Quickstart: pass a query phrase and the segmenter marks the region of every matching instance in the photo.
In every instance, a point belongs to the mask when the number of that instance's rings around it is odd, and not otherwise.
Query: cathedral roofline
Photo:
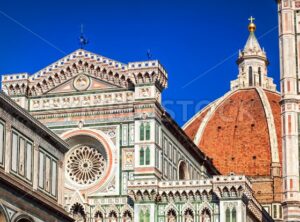
[[[84,58],[93,59],[98,62],[103,63],[109,66],[112,66],[116,68],[121,71],[134,70],[141,68],[150,66],[146,64],[154,63],[158,65],[158,66],[167,77],[168,75],[166,70],[162,65],[159,60],[150,60],[138,61],[130,62],[126,64],[104,56],[88,51],[84,49],[78,49],[59,59],[47,66],[43,68],[32,74],[25,72],[9,74],[2,74],[2,81],[10,81],[23,80],[28,79],[30,82],[43,76],[48,72],[58,68],[58,67],[63,65],[67,62],[71,60],[79,57]]]
[[[138,85],[142,83],[147,83],[156,84],[161,91],[168,87],[168,74],[158,60],[154,60],[135,62],[130,62],[127,64],[122,63],[82,49],[79,49],[35,73],[31,75],[24,73],[9,75],[2,75],[2,89],[9,95],[24,95],[28,96],[33,95],[39,95],[44,94],[61,84],[80,74],[83,74],[89,71],[91,77],[97,78],[124,88],[128,88],[134,85]]]

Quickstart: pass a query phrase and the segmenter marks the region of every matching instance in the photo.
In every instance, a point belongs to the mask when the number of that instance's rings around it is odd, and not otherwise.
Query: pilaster
[[[6,122],[5,142],[6,142],[5,145],[5,172],[8,173],[10,172],[11,158],[11,145],[12,129],[11,124],[10,122]]]
[[[300,6],[296,1],[288,0],[278,1],[279,32],[280,44],[281,85],[282,100],[281,104],[282,108],[282,123],[283,157],[283,211],[284,221],[299,221],[300,217],[300,208],[299,165],[300,161],[299,156],[299,143],[298,139],[299,135],[299,114],[298,110],[299,98],[298,91],[299,93],[298,84],[299,80],[298,76],[299,70],[299,61],[300,40],[298,36],[300,32],[299,26],[300,18],[299,9],[300,11]]]

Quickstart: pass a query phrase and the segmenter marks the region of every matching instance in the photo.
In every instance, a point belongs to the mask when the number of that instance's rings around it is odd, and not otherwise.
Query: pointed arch
[[[132,222],[133,221],[133,217],[132,214],[133,216],[132,212],[131,212],[128,210],[126,210],[122,215],[122,222]]]
[[[79,218],[84,220],[85,222],[86,220],[86,214],[84,208],[81,204],[77,202],[78,203],[73,204],[70,209],[70,214],[75,218]]]
[[[210,210],[206,208],[202,210],[200,216],[200,222],[211,222],[212,220],[212,214]]]
[[[117,222],[118,220],[118,215],[116,211],[110,211],[108,214],[108,222]]]
[[[229,197],[229,191],[227,187],[224,187],[222,193],[223,191],[223,197]]]
[[[100,211],[96,211],[96,213],[94,215],[95,222],[104,222],[104,213],[103,213]]]
[[[189,208],[185,210],[184,213],[183,218],[184,216],[184,222],[194,222],[194,213],[192,209]]]
[[[167,213],[166,218],[166,222],[176,222],[177,220],[177,214],[175,210],[174,209],[170,209]]]
[[[143,77],[141,73],[140,72],[137,76],[137,83],[139,84],[144,83]]]
[[[144,76],[144,82],[146,83],[150,83],[150,77],[149,73],[145,73]]]
[[[236,197],[237,196],[237,192],[235,188],[236,187],[232,187],[230,190],[230,196],[232,197]]]

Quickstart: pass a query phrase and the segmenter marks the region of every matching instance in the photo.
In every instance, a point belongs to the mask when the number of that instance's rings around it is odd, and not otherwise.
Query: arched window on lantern
[[[262,86],[262,80],[261,67],[258,68],[259,82],[259,86]]]
[[[253,84],[253,70],[251,66],[249,68],[248,78],[249,76],[249,86],[252,86]]]

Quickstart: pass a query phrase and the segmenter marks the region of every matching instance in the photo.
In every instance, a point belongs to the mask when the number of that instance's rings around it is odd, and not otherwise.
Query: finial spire
[[[254,32],[256,30],[256,26],[254,22],[255,18],[251,16],[248,20],[250,21],[250,24],[248,25],[248,29],[250,32]]]
[[[84,37],[83,30],[83,24],[81,24],[81,32],[79,40],[80,42],[79,41],[80,47],[81,49],[85,49],[83,48],[90,42]]]
[[[147,59],[150,60],[152,59],[152,54],[150,49],[148,49],[147,52]]]

